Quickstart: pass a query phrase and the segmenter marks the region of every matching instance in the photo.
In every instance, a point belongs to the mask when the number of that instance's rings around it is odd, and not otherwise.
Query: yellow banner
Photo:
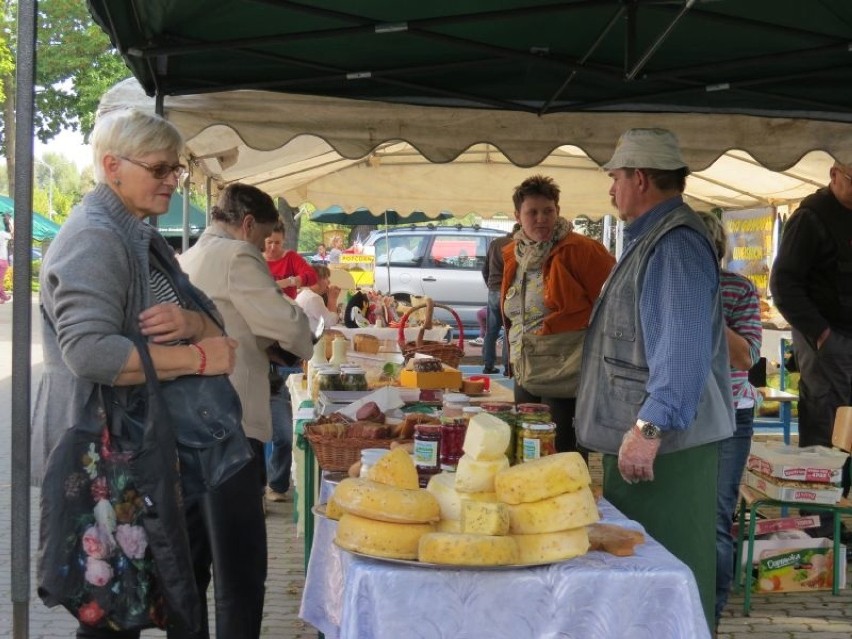
[[[722,221],[726,231],[728,251],[722,263],[727,270],[743,275],[754,283],[760,297],[768,297],[768,281],[772,258],[773,235],[776,217],[775,207],[766,208],[723,212]]]

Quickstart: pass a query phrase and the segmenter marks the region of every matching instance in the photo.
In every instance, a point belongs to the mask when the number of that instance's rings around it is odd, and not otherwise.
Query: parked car
[[[473,226],[437,226],[431,225],[398,227],[388,231],[380,230],[372,232],[364,242],[364,248],[375,253],[375,288],[405,302],[410,302],[412,296],[429,296],[437,303],[442,303],[454,309],[459,315],[467,333],[474,337],[478,335],[477,311],[487,303],[487,289],[481,273],[490,243],[494,239],[505,235],[504,231]],[[441,316],[442,320],[452,322],[452,318]]]

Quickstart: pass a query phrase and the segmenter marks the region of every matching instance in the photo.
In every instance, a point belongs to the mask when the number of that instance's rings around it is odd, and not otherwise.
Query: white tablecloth
[[[439,569],[402,565],[350,555],[332,544],[337,522],[319,517],[299,616],[322,632],[329,639],[481,639],[704,639],[710,637],[692,571],[651,538],[638,548],[634,557],[619,558],[599,551],[552,566],[493,571]],[[641,529],[604,500],[600,506],[605,522]]]

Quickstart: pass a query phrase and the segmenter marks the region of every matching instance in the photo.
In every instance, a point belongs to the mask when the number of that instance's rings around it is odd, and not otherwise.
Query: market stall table
[[[460,637],[521,638],[612,639],[630,637],[677,639],[701,639],[710,637],[692,571],[649,536],[632,557],[617,557],[598,551],[564,562],[541,567],[493,570],[447,569],[402,565],[353,555],[333,545],[337,522],[319,517],[299,615],[330,639],[395,639],[415,636],[421,639],[455,639]],[[641,528],[603,500],[599,504],[605,522],[635,528]]]

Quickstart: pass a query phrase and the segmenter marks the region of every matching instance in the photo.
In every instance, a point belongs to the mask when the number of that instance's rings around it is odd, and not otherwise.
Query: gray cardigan
[[[40,297],[46,319],[42,331],[44,368],[35,399],[31,441],[33,482],[40,485],[47,457],[63,432],[90,415],[97,404],[96,384],[113,384],[124,367],[133,348],[132,342],[124,336],[138,330],[138,314],[153,303],[149,280],[149,245],[154,242],[167,245],[155,228],[129,213],[115,193],[107,185],[99,185],[76,206],[50,246],[43,263],[40,276]],[[171,255],[172,251],[167,248],[163,253]]]

